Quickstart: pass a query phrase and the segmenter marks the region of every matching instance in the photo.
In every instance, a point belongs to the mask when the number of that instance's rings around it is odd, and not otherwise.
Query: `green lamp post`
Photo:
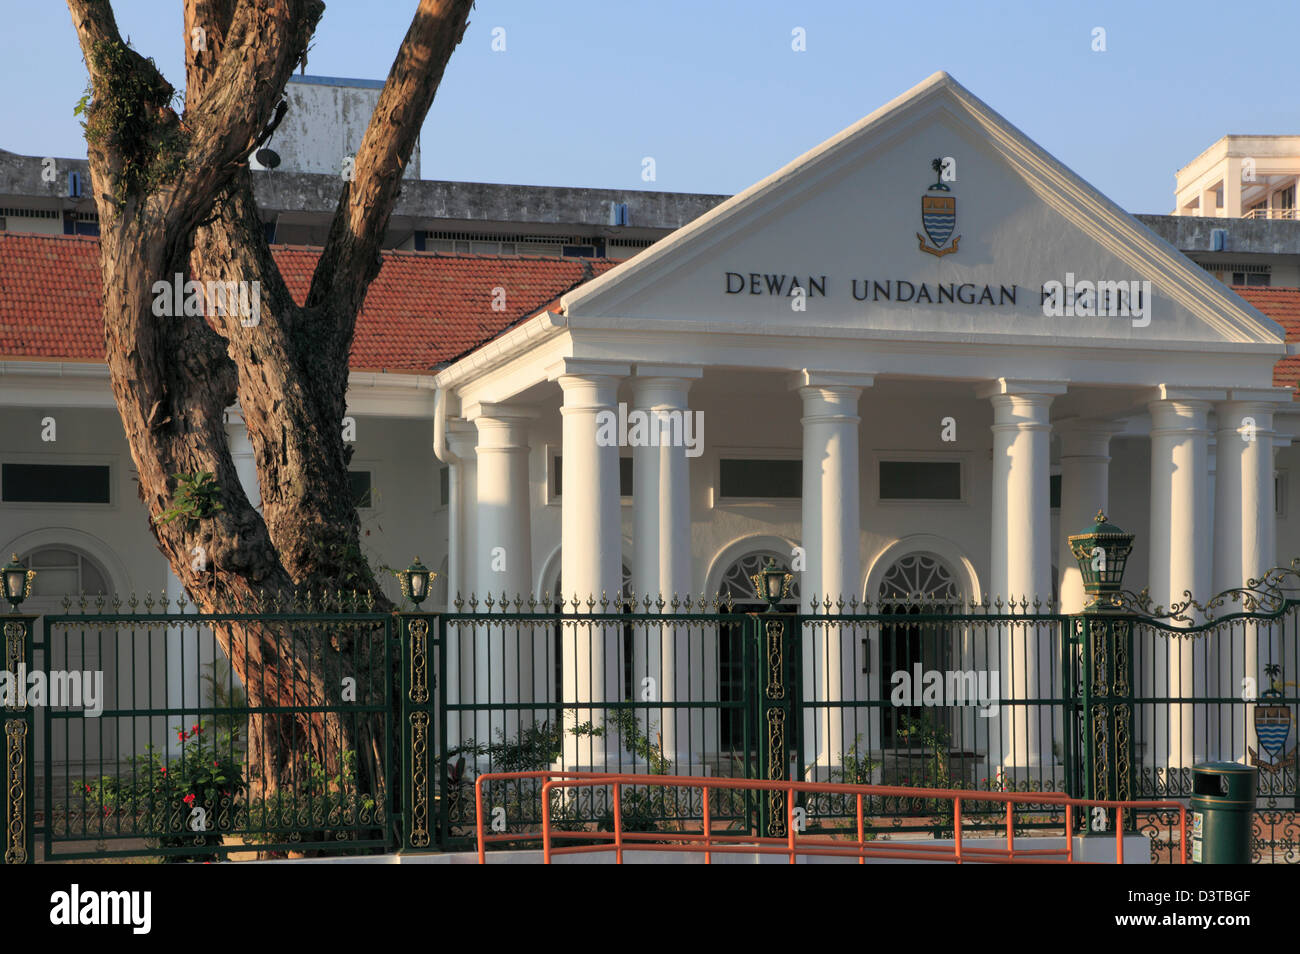
[[[1079,563],[1085,591],[1089,597],[1089,601],[1084,608],[1085,612],[1117,608],[1119,604],[1118,598],[1127,561],[1133,547],[1134,535],[1109,522],[1104,512],[1099,510],[1092,525],[1068,537],[1071,551]]]
[[[428,596],[431,582],[436,579],[437,573],[431,571],[423,565],[417,555],[414,562],[404,570],[396,573],[399,579],[403,596],[417,606]]]
[[[11,606],[12,610],[16,612],[24,600],[30,596],[32,584],[36,574],[19,563],[17,555],[13,554],[10,563],[5,565],[0,571],[3,575],[4,596]]]
[[[1082,710],[1085,721],[1083,744],[1083,792],[1087,799],[1129,800],[1133,797],[1133,768],[1135,755],[1133,737],[1133,628],[1131,619],[1124,615],[1120,594],[1123,575],[1135,537],[1110,522],[1100,509],[1091,526],[1068,537],[1070,548],[1078,562],[1088,600],[1081,616],[1071,623],[1081,651]],[[1112,832],[1117,820],[1112,817],[1103,828]]]
[[[768,605],[766,612],[775,612],[777,604],[788,595],[793,575],[781,568],[773,557],[768,557],[760,571],[751,576],[756,592]]]

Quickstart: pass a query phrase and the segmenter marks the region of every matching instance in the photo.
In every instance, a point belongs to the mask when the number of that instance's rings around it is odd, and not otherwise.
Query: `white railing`
[[[1245,211],[1242,217],[1249,219],[1274,219],[1295,220],[1300,219],[1300,210],[1293,208],[1256,208]]]

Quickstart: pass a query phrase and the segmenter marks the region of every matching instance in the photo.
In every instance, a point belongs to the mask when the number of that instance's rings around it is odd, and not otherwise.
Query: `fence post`
[[[431,716],[436,708],[432,695],[438,691],[433,655],[436,639],[431,633],[431,622],[436,633],[437,616],[423,613],[396,613],[401,647],[401,686],[402,850],[428,850],[433,841],[433,781],[431,774],[436,727]],[[442,791],[441,796],[444,800],[449,793]]]
[[[15,696],[4,701],[3,736],[4,823],[3,864],[34,863],[33,784],[34,713],[23,692],[15,686]],[[10,614],[3,618],[4,669],[17,681],[33,661],[33,632],[36,615]]]
[[[770,781],[789,781],[791,752],[798,752],[799,721],[802,713],[795,705],[799,667],[795,665],[800,651],[794,640],[797,618],[794,614],[770,612],[747,614],[747,626],[752,627],[751,644],[755,646],[758,677],[753,684],[758,703],[753,707],[758,721],[759,777]],[[785,802],[788,794],[784,791],[774,789],[760,796],[759,817],[759,835],[765,837],[785,837],[789,808]],[[792,735],[797,744],[791,746]]]
[[[1104,607],[1089,607],[1078,617],[1077,630],[1083,643],[1083,710],[1085,733],[1082,749],[1084,757],[1084,797],[1089,799],[1130,800],[1134,797],[1133,788],[1133,669],[1132,646],[1135,617]]]

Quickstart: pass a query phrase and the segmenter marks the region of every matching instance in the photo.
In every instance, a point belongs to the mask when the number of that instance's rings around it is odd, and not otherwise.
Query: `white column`
[[[531,590],[531,520],[529,472],[529,428],[540,413],[531,408],[501,404],[478,404],[466,409],[466,417],[477,426],[477,496],[474,527],[477,544],[477,578],[483,590],[483,612],[503,613],[515,612],[515,599],[525,605]],[[475,700],[494,704],[534,701],[538,674],[535,670],[532,628],[511,624],[480,626],[475,639]],[[516,737],[521,724],[518,712],[491,719],[492,739],[503,731],[507,740]]]
[[[634,382],[634,409],[645,414],[640,423],[647,428],[646,441],[633,444],[634,535],[633,580],[639,603],[636,612],[645,612],[644,598],[649,597],[653,613],[659,597],[665,601],[664,612],[671,613],[674,598],[689,600],[692,577],[690,535],[691,524],[690,473],[687,439],[699,442],[704,439],[687,401],[690,385],[703,374],[700,369],[638,365]],[[634,640],[634,692],[638,701],[691,701],[689,628],[647,625],[636,629]],[[688,772],[703,748],[705,715],[700,711],[649,708],[640,714],[651,739],[662,733],[661,747],[676,772]]]
[[[203,702],[199,642],[195,630],[177,626],[169,626],[166,633],[167,674],[167,704],[169,708],[196,706]],[[171,613],[180,611],[179,600],[186,595],[183,585],[174,572],[168,566],[165,591]],[[181,748],[175,732],[171,730],[174,725],[189,725],[182,713],[168,717],[165,724],[168,752],[178,754]]]
[[[1274,565],[1276,551],[1273,461],[1273,402],[1232,400],[1216,404],[1218,460],[1215,511],[1215,545],[1213,553],[1214,593],[1246,585],[1249,580],[1259,578]],[[1259,692],[1270,687],[1259,666],[1260,641],[1267,643],[1272,636],[1272,627],[1249,625],[1218,638],[1216,696],[1240,697],[1246,678],[1255,678]],[[1216,757],[1227,760],[1245,759],[1247,747],[1254,745],[1253,710],[1242,719],[1218,718]]]
[[[1273,467],[1273,403],[1258,401],[1234,400],[1217,403],[1217,464],[1215,514],[1214,587],[1216,592],[1244,585],[1248,579],[1259,577],[1274,565],[1276,548]]]
[[[1090,525],[1099,510],[1108,512],[1108,487],[1111,438],[1120,428],[1112,422],[1076,419],[1057,424],[1056,431],[1061,437],[1060,454],[1061,484],[1060,527],[1057,564],[1060,575],[1059,586],[1060,613],[1075,614],[1081,611],[1086,601],[1079,564],[1070,549],[1068,537]]]
[[[803,403],[802,540],[807,562],[800,581],[803,612],[825,613],[824,599],[849,601],[861,593],[860,453],[858,403],[863,388],[873,386],[873,376],[803,370],[789,384],[798,390]],[[852,627],[828,626],[806,627],[803,634],[804,690],[808,699],[836,702],[853,697],[855,675],[844,660],[852,658]],[[839,706],[805,710],[804,743],[806,754],[813,754],[823,771],[842,762],[843,753],[854,744],[854,738],[845,738],[843,711]]]
[[[1053,397],[1065,392],[1064,386],[1054,382],[1018,382],[1001,379],[978,392],[991,400],[994,409],[990,591],[993,600],[1029,601],[1051,599],[1050,501],[1050,408]],[[1002,626],[998,680],[1004,695],[1012,699],[1049,698],[1052,694],[1051,631],[1046,627]],[[1051,715],[1048,706],[1015,705],[1001,709],[1001,752],[989,757],[1007,767],[1053,765]]]
[[[448,420],[446,438],[448,448],[455,461],[449,465],[449,497],[448,508],[449,546],[447,587],[449,612],[455,612],[455,601],[459,597],[466,601],[477,590],[476,581],[477,570],[474,526],[477,494],[477,464],[476,449],[477,429],[469,422]]]
[[[1202,602],[1210,596],[1211,568],[1206,532],[1208,477],[1207,450],[1209,401],[1193,397],[1182,398],[1162,390],[1164,398],[1148,404],[1151,418],[1150,570],[1148,575],[1151,599],[1167,608],[1185,600],[1185,591]],[[1203,711],[1198,713],[1194,704],[1155,705],[1154,717],[1146,722],[1152,729],[1156,769],[1184,770],[1207,756],[1209,739]],[[1207,683],[1204,653],[1198,666],[1194,641],[1155,637],[1153,687],[1157,696],[1190,698],[1204,695]],[[1220,469],[1216,479],[1221,492],[1232,483],[1231,475]]]
[[[446,435],[447,447],[455,462],[450,465],[449,484],[449,505],[448,613],[470,613],[468,601],[478,593],[476,560],[477,556],[475,521],[477,490],[476,428],[466,421],[448,419]],[[447,628],[446,662],[447,684],[441,688],[450,704],[473,698],[474,686],[475,633],[473,628],[453,621]],[[487,740],[488,723],[459,713],[448,713],[447,735],[453,748],[470,738]],[[458,599],[463,600],[460,610],[454,605]]]
[[[630,366],[566,359],[550,372],[563,391],[562,481],[561,500],[562,540],[561,574],[565,599],[597,600],[596,612],[601,612],[600,600],[608,600],[606,612],[619,612],[621,588],[622,545],[618,442],[609,440],[608,419],[618,420],[617,396],[620,380],[630,373]],[[564,627],[561,638],[564,701],[593,702],[622,701],[621,626],[584,624]],[[564,738],[565,767],[605,768],[607,750],[615,761],[620,745],[605,709],[577,707],[576,722],[606,726],[605,736],[579,739],[566,730]]]
[[[241,412],[236,409],[226,411],[226,430],[228,443],[241,487],[252,506],[260,511],[261,503],[260,488],[256,466],[255,453]]]
[[[1228,218],[1239,218],[1243,215],[1242,201],[1242,159],[1238,157],[1229,157],[1226,161],[1223,181],[1224,201],[1224,216]]]

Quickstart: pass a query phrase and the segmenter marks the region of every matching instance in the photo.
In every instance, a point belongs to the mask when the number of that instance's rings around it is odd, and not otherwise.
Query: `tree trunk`
[[[471,0],[421,0],[356,158],[304,307],[297,307],[275,266],[254,202],[246,157],[278,121],[280,96],[324,9],[319,0],[185,0],[186,94],[183,117],[170,108],[174,92],[152,63],[124,45],[107,1],[67,0],[91,80],[86,126],[91,179],[100,215],[105,345],[111,382],[158,547],[192,598],[204,612],[251,611],[294,592],[368,592],[380,609],[390,607],[360,549],[359,522],[346,469],[352,452],[343,439],[348,363],[357,314],[378,267],[382,239],[404,169],[446,64],[466,27]],[[262,624],[219,628],[218,639],[255,707],[340,705],[343,679],[369,677],[381,663],[368,639],[359,651],[353,635]],[[259,795],[302,780],[309,758],[334,777],[344,749],[358,753],[358,786],[376,795],[383,783],[382,721],[320,713],[261,715],[250,724],[250,767]],[[172,283],[177,274],[203,282],[244,282],[260,296],[259,321],[206,301],[205,314],[158,314],[155,282]],[[251,505],[239,482],[227,442],[224,412],[238,400],[253,445],[262,499],[261,513]],[[203,474],[211,474],[214,491],[183,513],[178,491]]]

